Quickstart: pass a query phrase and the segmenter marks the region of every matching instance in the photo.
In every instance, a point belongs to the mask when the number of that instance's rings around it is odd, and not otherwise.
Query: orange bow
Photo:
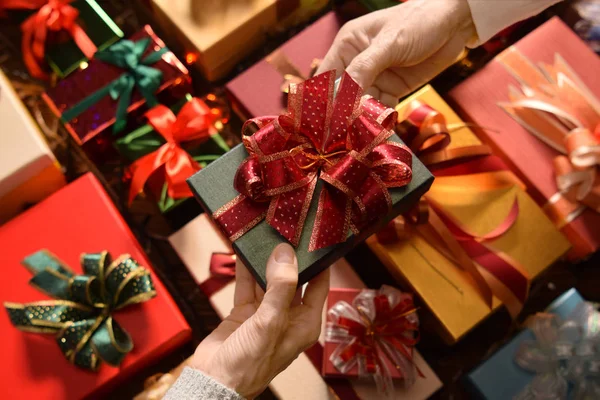
[[[444,211],[443,207],[430,196],[425,195],[418,207],[410,214],[397,218],[388,227],[378,234],[378,240],[382,243],[410,238],[413,234],[419,234],[447,258],[471,275],[477,285],[484,300],[491,308],[493,294],[501,300],[514,318],[518,315],[528,295],[529,277],[522,266],[506,254],[499,254],[486,243],[501,236],[509,230],[516,221],[519,211],[517,200],[503,221],[490,232],[484,235],[479,235]],[[448,186],[452,186],[453,193],[460,192],[460,186],[464,184],[464,180],[458,177],[467,175],[472,176],[468,184],[486,190],[495,190],[523,185],[513,174],[506,174],[506,167],[498,158],[490,155],[490,149],[485,145],[475,145],[456,148],[450,147],[451,140],[450,133],[454,130],[464,128],[464,124],[453,126],[447,125],[444,115],[419,100],[415,100],[408,106],[403,115],[399,115],[397,129],[405,142],[424,164],[433,171],[436,177],[444,177]],[[479,271],[478,265],[488,273],[483,274]],[[453,176],[459,179],[449,183]]]
[[[154,172],[164,166],[168,191],[168,195],[175,200],[193,196],[185,180],[202,168],[181,146],[181,142],[193,141],[204,142],[217,132],[214,125],[221,115],[213,113],[206,103],[195,97],[183,106],[177,116],[166,106],[159,105],[149,110],[146,114],[150,124],[166,141],[159,149],[142,157],[132,164],[133,176],[129,196],[129,204],[142,191],[147,181]]]
[[[521,84],[521,91],[514,87],[510,87],[509,95],[510,101],[498,104],[505,110],[519,123],[539,139],[562,154],[553,159],[558,192],[551,197],[544,209],[557,226],[562,227],[578,217],[586,206],[600,213],[600,179],[597,172],[600,165],[600,141],[599,137],[600,117],[600,102],[559,54],[555,55],[554,65],[541,64],[537,67],[516,49],[512,48],[502,54],[499,59],[505,67]]]
[[[0,9],[30,9],[38,11],[24,21],[21,27],[23,33],[22,48],[24,62],[31,76],[40,79],[47,79],[48,76],[41,66],[45,57],[46,40],[49,31],[54,32],[64,31],[69,34],[86,57],[91,58],[97,50],[95,45],[77,22],[79,11],[69,4],[74,0],[3,0],[0,4]]]

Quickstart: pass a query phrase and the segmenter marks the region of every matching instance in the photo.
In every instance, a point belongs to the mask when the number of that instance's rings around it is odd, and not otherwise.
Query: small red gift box
[[[99,100],[92,102],[83,112],[73,112],[74,109],[80,107],[84,100],[96,93],[100,93],[112,85],[117,92],[122,89],[116,85],[117,80],[126,74],[127,70],[100,60],[97,57],[89,61],[87,68],[79,70],[57,84],[57,86],[48,90],[43,97],[55,114],[63,120],[67,129],[78,144],[82,145],[98,135],[106,131],[115,124],[117,112],[121,98],[126,96],[122,91],[119,99],[112,99],[113,92],[100,96]],[[190,85],[191,81],[186,68],[171,51],[165,51],[156,62],[148,62],[148,66],[162,73],[160,84],[155,93],[156,97],[161,104],[169,105],[180,99],[190,91]],[[154,32],[150,26],[146,25],[143,29],[128,39],[137,44],[144,40],[151,40],[139,59],[142,60],[165,47],[164,43]],[[146,110],[146,100],[136,82],[127,109],[128,114],[134,112],[140,115]],[[129,114],[129,120],[136,116]]]
[[[32,275],[21,263],[25,257],[42,249],[48,249],[78,274],[82,271],[79,258],[81,253],[109,251],[115,258],[123,254],[128,254],[150,272],[157,296],[145,302],[114,311],[112,315],[121,327],[130,335],[134,345],[118,368],[102,362],[98,371],[94,372],[72,365],[63,355],[53,336],[20,331],[13,326],[6,312],[0,312],[0,325],[3,335],[0,351],[3,355],[2,386],[5,398],[78,399],[93,395],[98,396],[187,341],[191,335],[190,329],[168,292],[152,271],[149,260],[97,179],[91,174],[87,174],[3,226],[0,232],[0,242],[4,245],[0,257],[5,275],[0,281],[0,299],[4,302],[27,303],[50,299],[28,283]]]
[[[309,77],[313,69],[315,60],[325,56],[344,21],[335,12],[330,12],[277,49],[274,53],[254,65],[227,84],[226,88],[231,98],[233,107],[237,114],[244,120],[254,117],[279,114],[287,106],[287,95],[281,90],[285,80],[284,75],[291,75],[290,79],[298,78],[302,80]]]
[[[503,59],[512,52],[517,51],[536,65],[540,63],[553,64],[557,55],[561,56],[596,96],[600,95],[600,81],[597,74],[600,69],[600,58],[589,49],[585,43],[558,18],[553,18],[497,57],[485,67],[450,92],[450,98],[467,120],[475,123],[477,133],[494,148],[496,154],[501,155],[514,172],[524,180],[532,197],[551,215],[552,202],[559,197],[553,161],[560,153],[530,133],[499,106],[498,103],[508,102],[512,87],[521,86],[503,63]],[[571,215],[556,222],[574,246],[569,255],[572,259],[582,258],[592,253],[600,247],[600,214],[587,207],[579,216]]]

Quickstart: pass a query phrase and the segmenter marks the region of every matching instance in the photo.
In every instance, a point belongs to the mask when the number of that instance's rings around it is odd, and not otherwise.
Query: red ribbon
[[[359,375],[373,375],[379,390],[388,394],[393,390],[388,365],[395,366],[410,387],[417,375],[423,376],[413,361],[413,350],[419,339],[419,323],[412,295],[403,293],[389,286],[384,286],[379,290],[365,289],[358,294],[351,305],[344,301],[337,302],[328,312],[328,321],[325,341],[340,343],[329,359],[343,374],[358,365]]]
[[[236,256],[232,253],[213,253],[211,257],[210,266],[210,277],[201,284],[200,283],[200,288],[207,297],[210,297],[235,279]]]
[[[394,221],[377,235],[381,243],[403,239],[418,232],[447,257],[465,269],[473,278],[488,305],[492,306],[492,294],[502,300],[514,318],[518,315],[528,295],[529,279],[517,262],[485,245],[486,241],[495,239],[506,233],[516,222],[519,211],[518,202],[516,198],[508,215],[494,230],[482,236],[474,234],[444,211],[443,207],[426,195],[416,211]],[[402,137],[424,164],[433,170],[436,177],[483,174],[507,170],[499,158],[490,155],[490,149],[484,145],[467,146],[458,148],[448,148],[451,142],[449,127],[443,114],[420,101],[416,100],[411,103],[398,127]],[[475,262],[493,276],[501,285],[487,281],[474,263]]]
[[[343,75],[337,95],[334,101],[335,71],[328,71],[290,88],[287,113],[276,117],[263,117],[250,120],[243,127],[243,142],[250,156],[238,167],[233,186],[241,194],[214,213],[213,217],[233,242],[264,219],[293,245],[297,247],[318,179],[323,180],[324,184],[319,197],[315,223],[308,250],[312,251],[345,241],[350,228],[355,234],[365,225],[388,212],[392,206],[388,188],[405,186],[412,178],[412,154],[403,144],[387,141],[393,134],[392,127],[396,118],[395,112],[368,96],[363,97],[361,88],[348,74]],[[256,133],[248,134],[257,127]]]
[[[44,71],[41,66],[45,57],[46,40],[49,32],[65,31],[72,37],[77,45],[87,58],[91,58],[97,50],[95,45],[77,22],[79,11],[69,4],[74,0],[3,0],[0,4],[0,9],[39,9],[36,13],[25,20],[21,26],[23,34],[22,45],[23,58],[26,66],[32,77],[46,80],[48,76]]]
[[[185,180],[202,168],[197,163],[181,146],[181,142],[196,141],[207,141],[215,132],[214,124],[220,115],[213,114],[207,104],[200,99],[194,98],[183,106],[177,116],[168,108],[162,105],[158,105],[147,112],[146,116],[150,124],[167,141],[159,149],[135,161],[132,165],[133,174],[129,197],[129,204],[143,190],[146,182],[155,171],[164,166],[169,196],[174,199],[187,198],[193,195]]]

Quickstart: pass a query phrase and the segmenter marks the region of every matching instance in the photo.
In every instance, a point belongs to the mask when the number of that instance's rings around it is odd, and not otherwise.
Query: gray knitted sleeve
[[[180,376],[166,394],[163,400],[245,400],[242,396],[208,376],[197,370],[186,366]]]

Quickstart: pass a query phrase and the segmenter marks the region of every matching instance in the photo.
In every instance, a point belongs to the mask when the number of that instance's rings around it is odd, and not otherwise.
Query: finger
[[[310,314],[309,320],[320,321],[325,301],[329,292],[330,284],[330,271],[328,268],[315,278],[309,282],[306,288],[303,299],[303,304],[307,309],[306,313]]]
[[[395,94],[401,93],[407,90],[408,86],[404,79],[393,69],[386,69],[377,77],[374,83],[374,87],[378,88],[381,93],[379,100],[390,106],[394,106],[397,104],[399,96]]]
[[[380,90],[375,87],[369,87],[365,92],[365,94],[372,96],[374,98],[379,100],[380,98],[381,93]]]
[[[380,102],[390,107],[394,108],[398,103],[398,97],[396,97],[388,93],[382,93],[379,98]]]
[[[336,39],[320,64],[318,69],[317,74],[331,70],[336,70],[336,75],[339,77],[350,63],[360,52],[359,48],[350,40],[345,39],[338,39],[336,36]]]
[[[236,261],[236,283],[234,297],[234,305],[235,307],[255,302],[255,291],[256,281],[249,271],[238,258]]]
[[[295,295],[297,289],[298,277],[298,272],[297,259],[293,248],[288,243],[282,243],[275,248],[270,257],[266,265],[267,288],[261,306],[267,305],[274,310],[280,312],[284,312],[288,310]]]
[[[391,53],[386,49],[381,40],[377,40],[372,42],[370,46],[366,47],[364,51],[357,55],[351,62],[345,71],[363,88],[370,88],[376,80],[377,76],[391,65],[393,60],[392,61]]]
[[[296,307],[302,304],[302,288],[298,288],[292,301],[291,305],[292,309],[294,307]]]

